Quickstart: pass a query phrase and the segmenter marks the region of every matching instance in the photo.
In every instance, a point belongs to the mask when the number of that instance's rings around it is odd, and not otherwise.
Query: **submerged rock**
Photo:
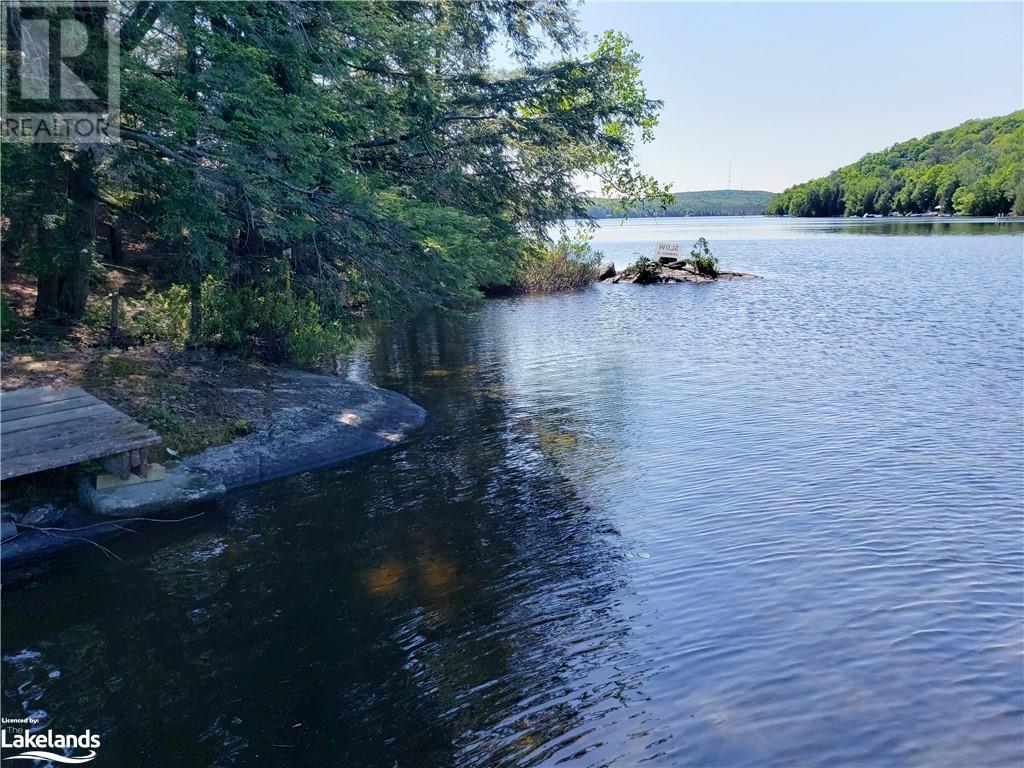
[[[41,527],[47,527],[59,522],[64,519],[64,510],[51,504],[34,507],[17,519],[18,523],[24,526]]]

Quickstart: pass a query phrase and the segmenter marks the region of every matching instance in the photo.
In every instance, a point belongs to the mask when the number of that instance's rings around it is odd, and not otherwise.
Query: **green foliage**
[[[715,278],[719,277],[718,263],[717,259],[711,252],[708,241],[704,237],[700,237],[695,243],[690,253],[689,263],[692,264],[699,275]]]
[[[105,364],[109,375],[115,379],[124,379],[130,376],[144,374],[145,368],[141,361],[133,358],[120,355],[107,354],[103,356],[102,360]]]
[[[659,282],[661,277],[661,269],[658,263],[645,256],[641,256],[631,265],[622,271],[624,276],[630,278],[636,278],[635,282],[641,284],[647,284]]]
[[[174,455],[188,455],[197,453],[212,445],[219,445],[241,435],[230,422],[213,424],[207,423],[198,424],[192,419],[187,420],[166,406],[156,405],[142,409],[141,420],[154,430],[162,437],[162,447],[174,451]]]
[[[129,310],[129,320],[124,330],[127,335],[142,341],[166,341],[179,348],[183,347],[188,339],[188,326],[190,302],[188,289],[181,285],[172,285],[165,290],[147,292],[143,300],[131,303]]]
[[[14,311],[10,308],[6,297],[0,296],[0,338],[6,339],[17,328],[18,320],[17,316]]]
[[[587,210],[590,216],[598,219],[622,216],[711,216],[764,215],[768,201],[775,195],[771,192],[747,190],[712,190],[708,191],[682,192],[669,195],[663,207],[657,200],[637,205],[625,206],[621,200],[601,198],[591,200]]]
[[[57,145],[6,143],[0,155],[0,180],[2,184],[3,216],[10,223],[4,232],[4,252],[18,251],[24,267],[42,275],[53,275],[73,260],[78,249],[92,245],[78,242],[74,228],[68,189],[71,173],[71,165]]]
[[[601,257],[600,253],[591,250],[588,238],[578,237],[574,239],[563,237],[554,246],[537,249],[527,261],[513,282],[514,292],[529,293],[543,293],[576,290],[587,287],[597,279],[597,268]]]
[[[201,287],[200,300],[201,327],[194,341],[227,350],[256,355],[273,362],[285,362],[302,366],[314,366],[326,363],[352,346],[358,335],[352,323],[328,319],[311,293],[298,298],[291,290],[257,289],[253,287],[234,288],[208,277]],[[152,291],[136,306],[125,333],[141,341],[166,341],[179,348],[189,342],[190,297],[187,287],[175,284],[161,291]]]
[[[232,433],[236,436],[244,436],[250,434],[253,430],[251,423],[244,419],[238,419],[233,422],[231,429]]]
[[[632,157],[635,144],[652,139],[660,104],[648,97],[640,77],[640,58],[622,34],[609,32],[590,42],[578,28],[571,0],[482,3],[209,2],[114,3],[108,21],[121,30],[121,142],[72,156],[57,149],[5,151],[2,177],[5,215],[19,224],[10,244],[19,254],[38,253],[37,274],[63,273],[65,266],[51,254],[71,254],[69,263],[96,249],[76,222],[69,180],[91,168],[102,210],[133,221],[155,255],[150,269],[159,284],[180,287],[147,297],[136,325],[139,335],[183,344],[189,338],[299,361],[325,358],[346,335],[345,319],[368,312],[383,315],[430,306],[458,306],[480,298],[479,286],[507,282],[546,242],[548,227],[568,217],[586,217],[588,200],[575,187],[580,175],[598,176],[606,193],[633,203],[665,197],[666,188],[639,171]],[[511,71],[493,71],[490,53],[495,44],[507,44],[517,65]],[[548,63],[539,57],[550,49],[562,57]],[[209,281],[224,288],[216,297],[207,294]],[[191,318],[201,318],[201,327],[184,329]]]
[[[1024,211],[1024,110],[1000,117],[969,121],[955,128],[895,145],[884,151],[867,155],[855,163],[837,170],[828,176],[793,186],[771,199],[766,210],[771,215],[814,216],[848,216],[901,214],[950,213],[969,215],[993,215]]]
[[[144,416],[146,423],[163,436],[175,436],[184,432],[186,426],[184,420],[172,411],[164,406],[151,406],[145,410]]]
[[[335,357],[350,348],[356,338],[355,330],[341,321],[326,318],[311,293],[300,297],[289,291],[272,292],[251,287],[232,288],[209,279],[202,288],[202,340],[212,345],[259,356],[270,361],[283,361],[302,366],[313,366],[329,362]]]

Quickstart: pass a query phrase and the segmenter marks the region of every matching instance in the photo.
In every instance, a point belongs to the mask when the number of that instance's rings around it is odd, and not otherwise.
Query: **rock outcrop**
[[[100,489],[87,477],[81,477],[78,488],[80,506],[65,510],[50,504],[33,508],[17,517],[6,510],[0,513],[0,540],[4,541],[0,559],[4,565],[30,560],[77,543],[106,538],[124,530],[123,519],[185,514],[183,506],[216,499],[232,489],[335,464],[369,452],[396,445],[424,423],[426,411],[401,394],[350,379],[287,370],[274,372],[266,391],[241,388],[225,389],[225,396],[258,398],[268,409],[264,420],[248,435],[179,461],[167,462],[162,479]]]
[[[183,460],[168,469],[163,480],[98,491],[87,479],[79,483],[80,503],[93,512],[114,516],[148,514],[219,496],[232,489],[335,464],[372,451],[398,444],[423,424],[427,412],[403,395],[364,383],[286,369],[275,374],[273,411],[253,433]]]
[[[637,272],[631,273],[627,270],[607,278],[602,278],[600,282],[619,284],[700,283],[711,283],[720,280],[729,280],[752,279],[757,275],[727,271],[721,271],[717,278],[699,274],[693,267],[680,261],[674,261],[666,264],[654,264],[656,271]]]
[[[609,261],[600,264],[598,268],[598,273],[597,280],[602,281],[615,277],[617,273],[613,262]]]

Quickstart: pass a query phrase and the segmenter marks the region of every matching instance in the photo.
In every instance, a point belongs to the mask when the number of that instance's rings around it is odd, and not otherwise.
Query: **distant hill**
[[[711,190],[675,193],[673,202],[663,211],[659,209],[633,208],[623,212],[615,199],[595,198],[587,211],[595,218],[619,217],[625,214],[636,216],[715,216],[738,215],[763,215],[766,211],[766,205],[775,194],[767,191],[743,190]]]
[[[768,214],[802,216],[848,216],[933,213],[937,212],[970,215],[1024,214],[1024,114],[1024,110],[1000,117],[968,121],[957,127],[900,143],[880,152],[870,154],[823,177],[790,187],[772,199],[768,205]]]

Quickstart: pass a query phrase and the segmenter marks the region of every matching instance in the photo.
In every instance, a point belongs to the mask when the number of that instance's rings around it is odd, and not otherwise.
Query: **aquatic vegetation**
[[[513,281],[509,293],[544,293],[568,291],[584,288],[596,281],[601,254],[590,248],[589,240],[584,237],[569,238],[563,237],[551,247],[536,249],[529,254],[525,264]]]

